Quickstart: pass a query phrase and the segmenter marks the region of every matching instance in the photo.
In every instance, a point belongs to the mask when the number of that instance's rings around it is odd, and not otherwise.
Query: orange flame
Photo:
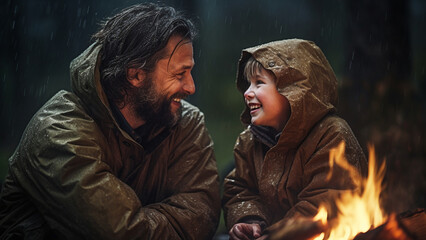
[[[351,177],[354,181],[357,187],[355,191],[344,192],[336,201],[336,205],[338,209],[337,217],[328,223],[330,227],[330,232],[324,233],[314,239],[319,240],[327,239],[331,240],[338,239],[353,239],[359,232],[365,232],[382,224],[387,220],[387,216],[380,206],[380,194],[382,190],[382,183],[385,171],[385,160],[377,170],[376,164],[374,147],[369,146],[369,158],[368,175],[367,179],[362,178],[354,167],[347,162],[344,153],[345,145],[342,141],[337,148],[331,149],[329,158],[331,169],[332,169],[334,165],[338,165],[348,171]],[[324,224],[327,223],[327,211],[325,206],[321,205],[318,213],[313,220],[321,220]],[[331,178],[331,171],[330,172],[327,179]]]

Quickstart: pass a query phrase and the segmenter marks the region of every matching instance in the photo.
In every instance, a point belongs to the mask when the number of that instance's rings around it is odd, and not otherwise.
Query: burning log
[[[291,219],[284,223],[284,227],[283,224],[274,225],[267,230],[270,234],[270,240],[305,240],[312,239],[325,231],[327,227],[321,220],[316,221],[310,218],[299,217],[297,218]]]
[[[407,231],[403,225],[397,219],[396,217],[393,213],[386,222],[380,226],[374,229],[370,230],[365,233],[360,233],[353,239],[356,240],[410,240],[416,239],[410,234]]]
[[[413,211],[408,211],[400,214],[399,216],[401,225],[407,229],[410,233],[414,235],[415,239],[417,239],[421,240],[426,239],[426,214],[425,209],[417,209]]]
[[[403,240],[426,239],[426,213],[424,209],[417,209],[413,211],[408,211],[401,214],[397,217],[393,213],[385,223],[380,226],[365,233],[361,233],[356,236],[353,240],[368,240],[372,239],[395,240],[393,239]]]
[[[398,216],[391,214],[385,223],[364,233],[357,234],[353,240],[419,240],[426,239],[426,214],[425,209],[417,209],[414,211],[410,211],[403,213]],[[269,229],[268,229],[271,240],[300,240],[323,239],[328,239],[328,226],[322,223],[322,221],[317,221],[312,218],[298,218],[294,219],[291,219],[284,224],[279,225],[275,225]],[[322,237],[319,235],[323,234]]]

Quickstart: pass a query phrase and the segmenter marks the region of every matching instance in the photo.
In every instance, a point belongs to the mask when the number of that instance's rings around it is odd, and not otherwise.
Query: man
[[[203,114],[199,110],[182,99],[195,92],[191,71],[194,66],[192,43],[195,33],[193,24],[172,8],[153,4],[141,4],[125,9],[105,22],[99,31],[94,36],[95,42],[71,63],[71,79],[73,92],[60,91],[36,113],[26,128],[20,143],[10,160],[9,172],[4,184],[0,200],[0,238],[68,239],[207,239],[212,237],[216,229],[220,211],[219,183],[212,141],[205,127]]]

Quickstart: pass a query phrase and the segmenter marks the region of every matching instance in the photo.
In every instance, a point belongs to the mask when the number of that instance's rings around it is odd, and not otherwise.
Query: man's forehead
[[[183,37],[172,36],[169,40],[169,41],[165,48],[165,58],[169,58],[173,56],[177,51],[183,47],[188,47],[192,48],[192,42],[190,39]]]
[[[176,41],[172,44],[168,44],[167,49],[166,55],[160,60],[163,61],[167,61],[170,68],[175,69],[177,68],[182,69],[189,69],[193,68],[194,64],[193,54],[192,43],[193,42],[188,39],[178,39],[181,41],[176,42]]]
[[[169,62],[168,67],[168,69],[172,71],[175,70],[189,70],[193,68],[195,64],[195,63],[192,57],[182,61],[173,61]]]

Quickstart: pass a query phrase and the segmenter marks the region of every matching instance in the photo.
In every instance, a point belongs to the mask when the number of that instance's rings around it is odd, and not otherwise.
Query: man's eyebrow
[[[194,65],[184,65],[180,68],[185,69],[189,69],[193,68]]]
[[[180,66],[179,65],[177,69],[182,70],[192,69],[195,65],[195,63],[196,62],[192,61],[192,64],[184,63]]]
[[[190,66],[192,65],[188,65],[184,64],[186,65],[179,66],[175,69],[170,71],[175,72],[179,72],[183,70],[190,70],[192,69],[194,65]]]

